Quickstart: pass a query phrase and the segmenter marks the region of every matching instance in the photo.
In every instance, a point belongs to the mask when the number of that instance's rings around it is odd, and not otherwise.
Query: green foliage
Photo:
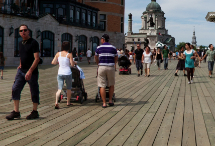
[[[185,44],[187,43],[184,42],[180,42],[177,46],[176,51],[179,51],[182,46],[185,48]]]

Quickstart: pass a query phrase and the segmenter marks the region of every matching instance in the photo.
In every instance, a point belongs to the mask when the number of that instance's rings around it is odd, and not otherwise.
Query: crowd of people
[[[212,44],[208,45],[210,49],[203,53],[194,50],[194,46],[190,45],[190,43],[186,43],[185,46],[186,50],[182,46],[179,52],[170,52],[165,44],[163,49],[159,48],[155,49],[151,52],[150,46],[146,46],[142,50],[140,44],[137,44],[137,50],[127,50],[117,49],[109,43],[110,37],[105,33],[101,38],[101,45],[97,47],[95,54],[95,61],[98,66],[98,70],[97,83],[100,88],[100,94],[103,102],[102,107],[107,109],[106,96],[106,87],[109,87],[109,99],[108,106],[114,106],[112,99],[114,92],[115,78],[116,64],[118,60],[121,56],[126,56],[127,60],[130,65],[134,63],[137,69],[137,76],[143,75],[143,65],[144,63],[145,75],[146,77],[150,77],[150,67],[153,62],[157,62],[158,70],[160,70],[162,61],[164,64],[164,70],[168,70],[168,62],[173,56],[173,59],[178,59],[178,63],[176,69],[175,76],[179,76],[177,74],[179,70],[183,70],[184,76],[187,76],[189,84],[192,84],[195,70],[195,67],[200,66],[200,62],[208,58],[208,64],[209,76],[211,79],[213,71],[215,55],[214,48]],[[27,25],[24,24],[19,27],[19,33],[23,40],[19,42],[20,60],[20,64],[17,69],[17,72],[14,83],[12,87],[12,99],[14,103],[14,109],[10,115],[6,116],[6,119],[11,120],[15,119],[20,118],[19,106],[21,93],[26,83],[30,85],[31,97],[33,104],[33,109],[31,113],[25,119],[34,119],[39,118],[39,114],[37,110],[39,103],[40,105],[39,90],[39,83],[38,85],[39,74],[38,65],[41,60],[39,56],[39,45],[37,41],[29,36],[30,32]],[[65,82],[66,82],[67,96],[67,107],[72,105],[70,101],[72,84],[72,75],[71,66],[78,64],[73,60],[76,60],[78,56],[81,57],[83,56],[77,54],[77,50],[75,49],[69,54],[70,43],[63,41],[61,51],[57,52],[51,64],[55,65],[59,64],[57,79],[58,83],[58,89],[56,95],[55,109],[60,109],[58,102],[60,94]],[[5,63],[5,59],[2,52],[0,52],[0,61],[1,79],[3,79],[3,72]],[[89,48],[86,54],[89,65],[92,55],[92,53]],[[80,61],[83,58],[79,58]],[[187,74],[184,72],[187,71]]]

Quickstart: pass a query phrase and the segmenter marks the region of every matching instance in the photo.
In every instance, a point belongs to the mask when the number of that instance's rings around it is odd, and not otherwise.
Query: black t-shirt
[[[32,65],[35,59],[34,57],[34,53],[39,52],[39,45],[37,41],[35,39],[31,38],[29,39],[28,39],[26,43],[23,41],[19,42],[19,50],[21,62],[21,70],[23,73],[27,73],[30,68]],[[38,65],[33,72],[32,74],[38,74]]]
[[[137,49],[135,50],[136,60],[141,60],[142,59],[143,51],[144,53],[143,49],[138,49],[140,50]]]

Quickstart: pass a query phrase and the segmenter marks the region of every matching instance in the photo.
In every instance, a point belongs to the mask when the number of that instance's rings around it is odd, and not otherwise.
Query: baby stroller
[[[95,98],[95,102],[97,102],[102,99],[100,93],[100,87],[98,87],[98,93],[97,93]],[[109,87],[106,87],[105,92],[106,90],[106,100],[109,100]],[[112,101],[113,100],[115,102],[116,102],[115,93],[113,93]],[[97,70],[97,76],[95,77],[98,77],[98,67]]]
[[[119,71],[119,75],[122,74],[131,74],[131,68],[129,68],[131,64],[131,63],[127,57],[125,56],[121,56],[118,60],[118,64],[120,68]]]
[[[78,101],[82,104],[85,99],[86,102],[87,98],[87,93],[85,91],[83,80],[81,78],[80,71],[76,65],[75,67],[71,67],[72,75],[72,82],[71,80],[72,84],[71,95],[71,99],[74,100]],[[67,99],[67,90],[65,85],[63,88],[58,102],[59,102],[63,99]]]

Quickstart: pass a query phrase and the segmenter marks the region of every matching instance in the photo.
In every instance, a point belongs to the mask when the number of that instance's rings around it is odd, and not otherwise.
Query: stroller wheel
[[[84,100],[83,97],[84,96],[81,96],[79,97],[79,101],[82,105]]]
[[[61,93],[58,101],[59,102],[61,102],[62,98],[63,100],[63,95]]]
[[[88,96],[86,92],[84,98],[85,102],[86,101]]]

